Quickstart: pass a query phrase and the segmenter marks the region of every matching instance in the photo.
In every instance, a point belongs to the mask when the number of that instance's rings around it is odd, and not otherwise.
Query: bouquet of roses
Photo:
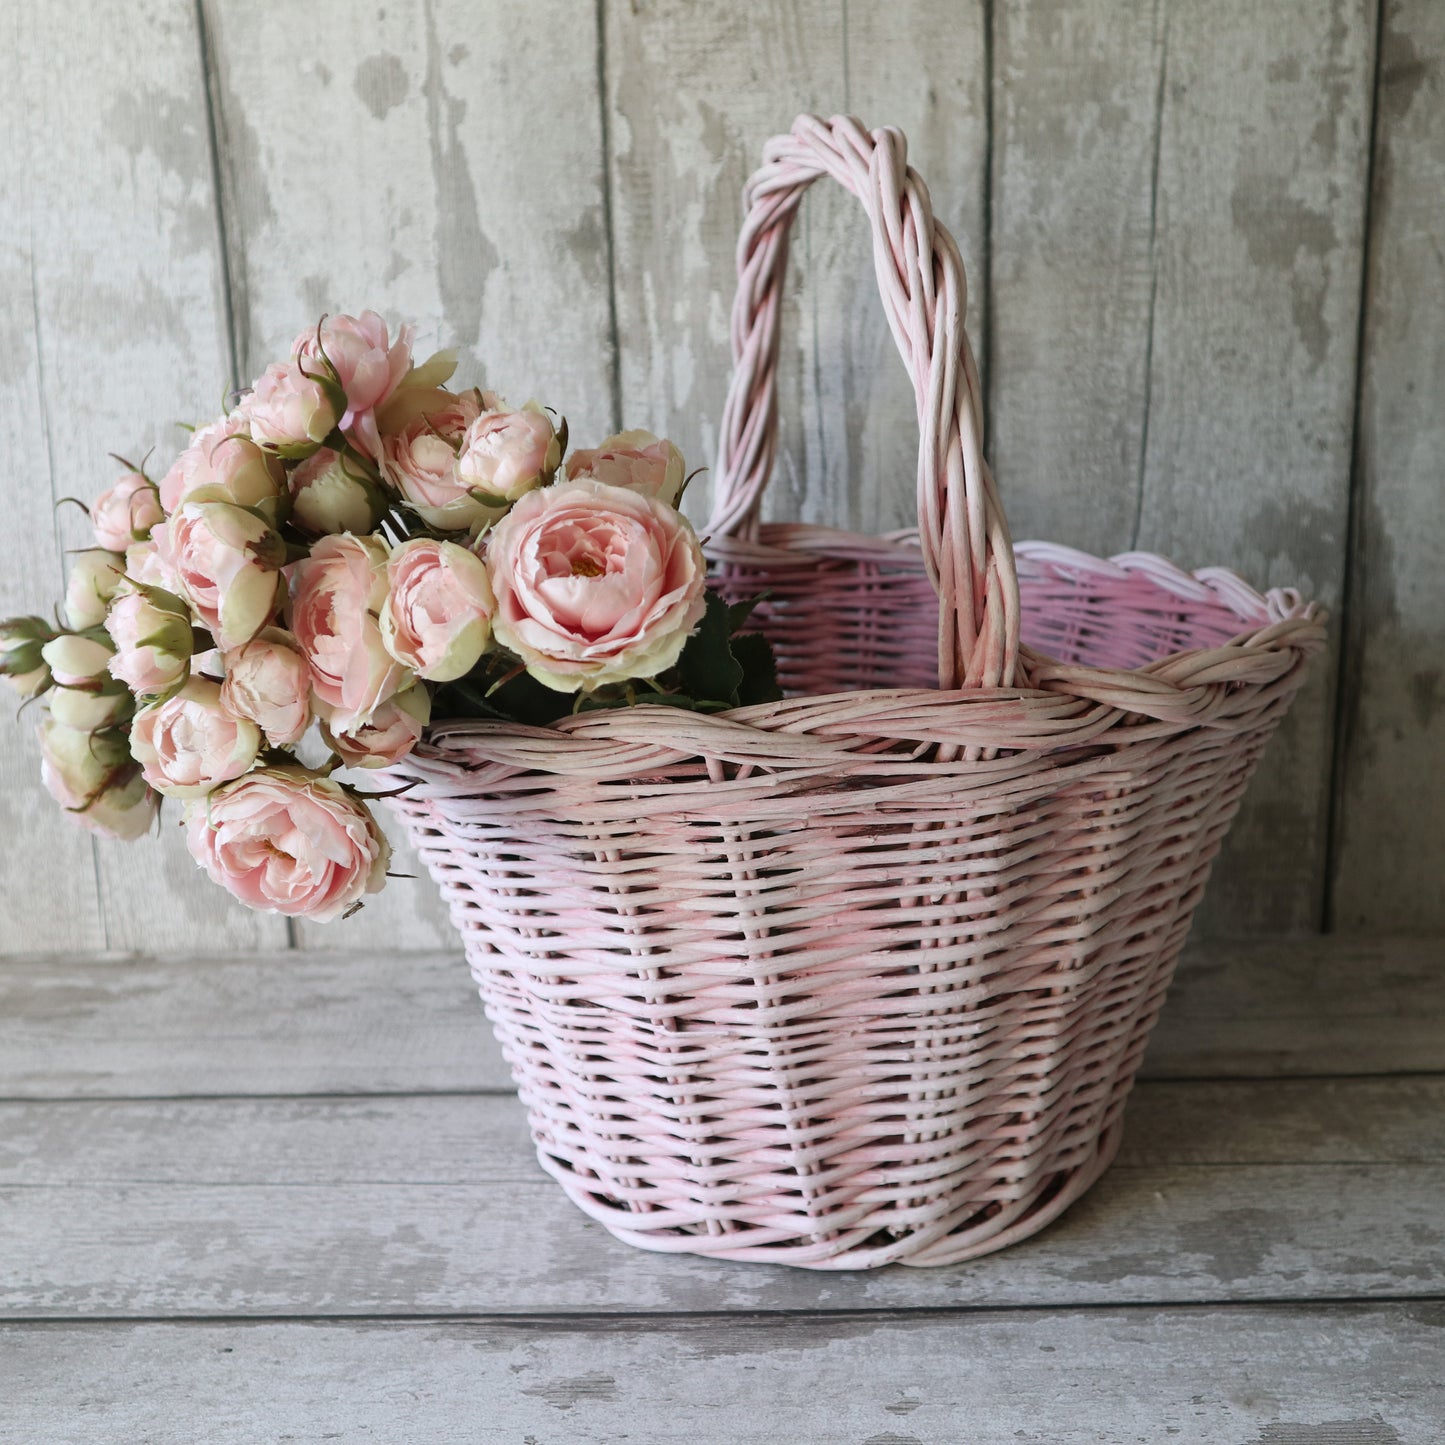
[[[181,800],[189,850],[211,877],[251,907],[325,921],[348,912],[384,883],[390,852],[362,793],[333,775],[339,767],[384,768],[412,750],[432,717],[476,717],[545,725],[575,711],[645,702],[712,711],[777,697],[771,652],[759,634],[739,634],[748,607],[729,607],[707,590],[701,544],[676,505],[688,478],[673,444],[636,430],[567,456],[567,423],[534,402],[514,410],[493,392],[448,390],[456,358],[446,352],[414,365],[410,326],[393,336],[376,313],[328,318],[296,339],[289,359],[272,363],[226,415],[199,428],[159,482],[135,465],[87,508],[97,544],[74,555],[59,625],[34,616],[0,622],[0,669],[27,698],[44,694],[49,713],[39,727],[44,785],[77,822],[103,835],[134,840],[149,830],[164,796]]]

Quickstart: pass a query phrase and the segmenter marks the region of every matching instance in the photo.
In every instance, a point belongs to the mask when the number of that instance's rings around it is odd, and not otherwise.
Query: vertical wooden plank
[[[308,5],[307,34],[326,37],[324,47],[294,45],[294,11],[218,0],[212,7],[224,149],[224,178],[246,373],[254,374],[323,311],[372,309],[420,323],[419,350],[446,343],[461,347],[460,379],[484,382],[519,402],[534,395],[565,412],[578,442],[610,433],[613,377],[595,9],[590,0],[494,0],[481,10],[460,0],[399,0],[358,10],[344,0]],[[395,880],[352,921],[327,927],[299,926],[301,947],[430,947],[454,939],[434,887],[408,849],[398,848],[397,870],[422,874],[418,881]]]
[[[874,533],[916,525],[915,464],[918,442],[915,400],[877,296],[867,223],[857,203],[834,188],[818,186],[810,199],[813,278],[802,303],[813,310],[815,394],[808,398],[809,437],[818,437],[817,454],[808,456],[815,519]],[[909,139],[909,158],[930,189],[933,208],[961,246],[969,288],[966,328],[982,365],[986,317],[988,102],[986,21],[983,0],[900,0],[890,5],[847,4],[846,14],[846,108],[869,126],[897,125]]]
[[[608,36],[623,414],[673,434],[693,463],[712,465],[729,368],[727,318],[734,291],[734,250],[741,214],[738,193],[769,135],[785,130],[800,111],[856,113],[868,126],[897,125],[910,137],[910,159],[931,185],[937,211],[961,241],[973,285],[968,316],[976,343],[982,315],[986,153],[986,83],[983,5],[916,0],[884,7],[811,2],[718,8],[711,13],[680,3],[608,5]],[[824,183],[811,191],[795,228],[787,289],[779,383],[781,440],[768,513],[876,531],[915,523],[913,483],[917,438],[914,402],[876,297],[868,225],[856,200]],[[705,484],[690,494],[695,517],[705,516]]]
[[[1208,8],[1172,3],[1166,38],[1156,212],[1159,243],[1137,543],[1193,566],[1225,561],[1259,585],[1294,585],[1335,608],[1344,568],[1375,13],[1372,0],[1298,0],[1261,7],[1248,0],[1219,0]],[[1288,931],[1319,926],[1322,916],[1333,718],[1333,667],[1322,658],[1260,768],[1219,862],[1201,926],[1227,932]]]
[[[1044,537],[1104,555],[1129,546],[1140,478],[1154,249],[1153,188],[1158,130],[1164,19],[1161,3],[1077,3],[1073,0],[1024,0],[995,7],[992,239],[991,454],[1015,537]]]
[[[607,0],[605,35],[623,422],[672,436],[692,466],[712,466],[729,371],[728,318],[735,287],[734,252],[741,219],[740,190],[768,137],[786,129],[800,110],[829,114],[845,109],[843,13],[839,0],[771,0],[745,6],[697,6],[682,0]],[[831,202],[814,194],[797,225],[782,323],[782,359],[779,369],[780,450],[771,498],[781,514],[815,514],[809,476],[820,444],[805,416],[817,347],[808,309],[815,278],[809,273],[810,249],[818,228],[811,208]],[[703,476],[688,490],[689,513],[705,518],[712,489]],[[872,286],[869,270],[854,275],[854,284]]]
[[[32,36],[37,18],[28,7],[12,6],[0,17],[0,134],[9,140],[0,150],[0,297],[0,462],[7,522],[0,580],[0,615],[49,614],[64,585],[59,520],[53,509],[54,489],[67,490],[50,457],[46,405],[54,386],[47,376],[37,257],[47,226],[43,182],[32,159],[33,136],[44,129],[45,117],[31,103],[37,81]],[[39,783],[39,751],[29,737],[41,714],[33,706],[16,715],[14,693],[4,688],[5,740],[0,760],[0,951],[91,949],[104,943],[93,851],[87,835],[64,818]]]
[[[6,105],[19,107],[6,150],[4,194],[28,194],[28,206],[5,207],[14,235],[6,254],[29,251],[28,274],[15,289],[25,330],[13,355],[22,357],[17,401],[40,422],[7,474],[31,481],[15,490],[49,505],[51,493],[94,496],[115,476],[112,449],[138,458],[154,447],[161,467],[182,438],[174,423],[211,414],[230,379],[202,63],[194,7],[185,0],[147,0],[139,5],[96,4],[79,24],[65,9],[18,6],[15,45],[6,47]],[[163,813],[162,839],[131,846],[102,842],[82,865],[73,839],[60,843],[49,820],[37,825],[30,810],[39,785],[27,781],[19,815],[5,831],[19,846],[4,878],[24,925],[10,945],[32,949],[61,942],[124,949],[219,951],[274,945],[286,937],[282,922],[244,911],[207,881],[185,851],[173,804]],[[42,569],[27,585],[29,609],[47,605],[59,589],[59,571],[45,544],[53,529],[38,515],[10,533],[13,553],[39,544]],[[67,508],[59,520],[60,541],[70,548],[88,543],[88,528],[80,512]],[[64,57],[65,82],[56,83],[57,58]],[[36,912],[54,920],[35,925]]]
[[[1041,535],[1103,554],[1136,545],[1192,566],[1227,563],[1260,585],[1294,584],[1334,606],[1342,579],[1373,22],[1368,0],[1297,0],[1264,8],[1234,0],[1202,8],[1179,3],[1066,5],[1042,0],[996,11],[993,407],[997,466],[1017,536]],[[1331,668],[1320,665],[1257,777],[1200,915],[1204,931],[1282,931],[1316,926],[1321,914],[1331,735]]]
[[[1340,929],[1430,930],[1445,927],[1445,767],[1445,584],[1439,560],[1445,549],[1445,197],[1445,9],[1429,0],[1393,0],[1385,6],[1381,51],[1358,443],[1358,524],[1349,648],[1342,682],[1346,720],[1332,921]]]

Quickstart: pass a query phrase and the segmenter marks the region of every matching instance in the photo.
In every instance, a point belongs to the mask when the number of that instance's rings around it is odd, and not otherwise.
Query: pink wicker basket
[[[1013,1243],[1051,1221],[1104,1170],[1119,1142],[1122,1109],[1209,869],[1255,763],[1324,637],[1322,614],[1288,590],[1263,595],[1222,569],[1189,574],[1144,553],[1100,560],[1047,544],[1013,547],[982,448],[978,380],[962,324],[966,282],[955,242],[936,220],[898,132],[806,117],[771,143],[747,188],[732,336],[735,371],[724,414],[710,547],[719,586],[737,598],[771,590],[760,616],[778,651],[788,700],[710,716],[652,707],[584,714],[547,729],[478,722],[440,724],[395,773],[413,787],[394,802],[444,894],[527,1110],[542,1163],[580,1207],[620,1238],[648,1248],[834,1269],[957,1261]],[[918,400],[920,534],[873,538],[817,527],[760,523],[760,497],[774,457],[778,302],[789,229],[805,187],[826,173],[858,198],[871,221],[878,286]]]

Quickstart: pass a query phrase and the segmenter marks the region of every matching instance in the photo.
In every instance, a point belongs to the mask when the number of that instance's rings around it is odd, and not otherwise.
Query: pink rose
[[[299,768],[263,768],[250,773],[186,807],[186,820],[189,850],[211,878],[251,908],[326,922],[345,912],[365,894],[382,888],[391,852],[368,809],[337,783]]]
[[[138,697],[158,697],[179,684],[189,673],[193,641],[191,624],[183,601],[160,589],[137,587],[116,599],[104,624],[117,650],[108,663],[111,675],[124,683]]]
[[[133,543],[147,538],[153,526],[160,522],[164,516],[157,487],[138,471],[124,474],[113,487],[101,494],[91,505],[90,514],[98,545],[109,552],[122,553]]]
[[[251,641],[224,655],[225,677],[221,690],[221,702],[232,715],[256,723],[272,747],[288,747],[300,739],[310,723],[310,671],[293,635],[278,628],[267,628]]]
[[[423,678],[448,682],[467,674],[476,663],[490,642],[490,618],[495,605],[485,565],[471,552],[455,543],[415,538],[393,550],[387,566],[389,591],[379,619],[382,641],[390,655]]]
[[[379,489],[354,460],[346,458],[333,449],[323,447],[295,467],[291,474],[292,522],[306,531],[320,534],[346,532],[362,535],[374,530],[387,507]]]
[[[254,441],[285,459],[308,457],[336,427],[342,408],[335,386],[309,363],[277,362],[268,366],[237,410],[246,420]]]
[[[387,545],[379,536],[356,537],[344,534],[324,536],[314,545],[309,556],[291,566],[290,628],[308,663],[316,696],[327,707],[334,727],[344,731],[366,723],[381,703],[411,681],[411,673],[386,653],[376,616],[386,600]]]
[[[173,569],[179,591],[223,648],[235,647],[250,639],[271,620],[285,591],[280,569],[285,557],[285,547],[279,535],[255,514],[226,500],[212,500],[206,490],[182,503],[178,511],[154,534],[160,549],[161,565]]]
[[[512,502],[550,477],[560,463],[560,444],[551,421],[540,408],[529,407],[518,412],[499,409],[484,412],[471,423],[463,437],[456,465],[458,482],[470,492],[500,502]]]
[[[672,666],[704,612],[705,562],[697,539],[687,521],[670,506],[634,491],[583,478],[531,492],[521,499],[491,533],[486,560],[496,601],[493,628],[498,641],[521,659],[532,676],[557,691],[591,690],[607,683],[654,676]]]
[[[92,732],[75,728],[51,718],[38,727],[42,751],[42,779],[47,790],[75,822],[100,835],[131,841],[143,835],[155,817],[159,800],[146,784],[139,767],[129,756],[123,735],[118,732]]]
[[[386,323],[377,313],[367,310],[358,318],[344,315],[326,318],[319,327],[300,333],[293,345],[293,354],[305,363],[305,370],[315,373],[321,368],[323,350],[345,393],[347,407],[337,424],[360,450],[374,459],[380,455],[380,437],[374,412],[391,396],[411,368],[413,327],[400,327],[395,342],[390,341]]]
[[[426,522],[442,531],[480,530],[494,520],[497,510],[474,499],[457,473],[458,453],[470,425],[478,418],[485,402],[496,398],[474,392],[455,395],[440,390],[414,393],[406,389],[396,399],[383,419],[388,429],[382,443],[382,470],[385,478]],[[399,424],[397,418],[404,413],[407,419]]]
[[[179,594],[179,585],[173,569],[166,564],[155,539],[150,539],[132,544],[125,552],[125,571],[128,579],[138,584],[158,587],[174,594]]]
[[[381,768],[397,762],[414,748],[430,718],[431,698],[427,689],[418,683],[386,700],[377,708],[370,721],[345,732],[334,732],[327,726],[324,730],[325,738],[348,767]]]
[[[611,436],[597,449],[576,451],[567,459],[566,474],[570,480],[586,474],[610,485],[629,488],[676,507],[685,479],[685,465],[682,455],[673,443],[642,430],[634,430]]]
[[[211,445],[232,435],[249,436],[247,418],[237,410],[230,414],[195,429],[188,444],[178,455],[158,485],[159,500],[166,516],[175,511],[183,498],[193,491],[209,483],[209,461]]]
[[[177,797],[197,797],[246,772],[256,760],[261,741],[258,727],[248,720],[236,718],[222,706],[220,685],[201,676],[193,676],[171,699],[138,713],[132,724],[130,738],[131,755],[141,763],[147,782],[160,793]]]

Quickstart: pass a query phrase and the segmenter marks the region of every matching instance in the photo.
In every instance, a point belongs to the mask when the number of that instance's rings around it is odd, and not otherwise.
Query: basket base
[[[877,1231],[836,1231],[812,1241],[756,1229],[743,1236],[755,1242],[741,1245],[738,1234],[698,1232],[678,1227],[638,1229],[639,1215],[587,1190],[586,1181],[539,1148],[538,1159],[576,1206],[624,1243],[655,1252],[695,1254],[722,1260],[778,1264],[821,1270],[870,1269],[893,1263],[919,1267],[949,1266],[1008,1247],[1046,1228],[1091,1187],[1112,1163],[1122,1141],[1123,1120],[1120,1114],[1100,1133],[1091,1154],[1069,1171],[1049,1177],[1024,1198],[973,1224],[978,1212],[971,1205],[927,1228],[883,1240]]]

